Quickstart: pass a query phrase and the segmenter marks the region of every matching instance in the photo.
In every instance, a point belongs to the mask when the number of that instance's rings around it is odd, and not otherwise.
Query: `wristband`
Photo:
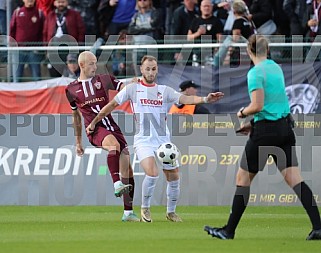
[[[208,101],[207,97],[203,97],[202,101],[203,99],[203,103],[208,103]]]

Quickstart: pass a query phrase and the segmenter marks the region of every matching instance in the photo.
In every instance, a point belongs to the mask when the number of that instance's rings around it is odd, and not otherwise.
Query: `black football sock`
[[[225,229],[227,233],[232,234],[234,234],[237,226],[247,206],[249,198],[250,190],[250,186],[245,187],[241,186],[237,186],[232,205],[231,210],[231,211],[227,225]]]
[[[296,193],[299,198],[309,217],[313,227],[316,230],[321,229],[321,224],[319,211],[311,190],[308,185],[304,182],[301,182],[293,187],[294,192]]]

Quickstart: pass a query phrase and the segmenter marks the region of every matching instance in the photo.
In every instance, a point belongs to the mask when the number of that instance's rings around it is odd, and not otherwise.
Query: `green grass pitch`
[[[311,228],[307,215],[302,207],[248,207],[240,223],[234,240],[222,241],[208,236],[203,230],[203,225],[224,225],[228,217],[229,207],[213,207],[180,206],[176,209],[183,219],[184,223],[172,223],[165,220],[165,207],[159,206],[151,208],[154,223],[127,223],[121,222],[122,206],[82,206],[66,207],[56,206],[52,207],[36,206],[1,206],[0,211],[0,252],[13,253],[20,252],[63,253],[100,252],[113,253],[132,252],[147,253],[169,252],[180,253],[195,252],[199,253],[214,252],[252,253],[265,252],[320,252],[321,246],[321,241],[304,241]],[[135,207],[138,214],[139,208]]]

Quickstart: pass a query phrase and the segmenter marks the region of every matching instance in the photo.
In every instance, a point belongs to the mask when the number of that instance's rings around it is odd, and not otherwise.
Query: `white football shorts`
[[[137,147],[135,148],[135,152],[139,161],[140,162],[146,158],[150,157],[154,157],[157,167],[166,170],[171,170],[175,169],[179,167],[179,163],[177,158],[174,164],[165,164],[161,163],[157,157],[156,152],[157,152],[157,148],[144,146],[145,147]]]

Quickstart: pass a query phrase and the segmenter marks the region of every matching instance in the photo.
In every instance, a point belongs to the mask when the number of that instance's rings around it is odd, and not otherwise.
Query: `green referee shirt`
[[[247,77],[248,83],[248,89],[251,100],[252,100],[251,93],[258,89],[264,89],[264,105],[261,111],[254,115],[254,122],[265,119],[274,121],[287,116],[290,112],[288,98],[285,91],[285,84],[283,72],[279,65],[272,60],[267,59],[254,66],[248,73]]]

